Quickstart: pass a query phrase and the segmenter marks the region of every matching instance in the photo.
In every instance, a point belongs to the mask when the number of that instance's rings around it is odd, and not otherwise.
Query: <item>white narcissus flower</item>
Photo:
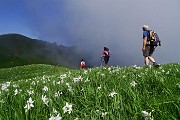
[[[133,87],[134,87],[138,84],[134,81],[133,81],[129,84]]]
[[[144,118],[148,117],[149,114],[147,113],[149,112],[143,111],[142,110],[142,115]]]
[[[67,83],[65,84],[69,87],[70,86],[69,83]]]
[[[101,90],[101,85],[96,89]]]
[[[85,78],[87,79],[83,82],[89,82],[90,81],[89,78]]]
[[[83,80],[82,76],[78,76],[78,78],[81,82]]]
[[[7,83],[3,83],[1,87],[2,90],[4,91],[8,91],[9,90],[8,87],[10,86],[10,82],[5,82]]]
[[[4,103],[5,102],[2,98],[2,100],[0,100],[0,103]]]
[[[132,66],[137,69],[138,69],[142,68],[137,66],[137,65]]]
[[[55,97],[60,97],[62,94],[63,93],[59,91],[55,93]]]
[[[57,81],[59,82],[56,82],[56,84],[61,84],[61,81]]]
[[[140,77],[142,76],[138,74],[137,76]]]
[[[176,84],[177,88],[180,88],[180,84]]]
[[[44,86],[43,90],[46,91],[48,91],[48,87],[46,86]]]
[[[31,85],[32,83],[32,85],[36,85],[35,81],[32,81]]]
[[[96,110],[97,113],[101,112],[99,111],[101,110]]]
[[[152,68],[152,65],[147,66],[150,68]],[[146,69],[147,71],[149,70],[147,69]]]
[[[114,97],[117,93],[113,91],[113,93],[112,91],[109,95],[110,97]]]
[[[68,75],[64,74],[59,76],[61,77],[59,78],[63,79],[67,77],[67,76]]]
[[[51,120],[61,120],[63,118],[59,116],[59,113],[56,117],[52,116],[48,119]]]
[[[104,72],[103,74],[102,72],[101,76],[105,76]]]
[[[107,112],[102,112],[101,117],[105,118],[104,117],[109,113]]]
[[[13,87],[16,88],[19,86],[17,84],[13,84]]]
[[[80,81],[80,79],[78,78],[73,78],[75,84],[76,83]]]
[[[169,74],[171,72],[167,71],[166,74]]]
[[[154,120],[153,115],[152,117],[151,112],[155,111],[153,110],[149,113],[145,111],[142,111],[142,115],[144,119],[145,120]]]
[[[31,96],[27,102],[27,105],[24,107],[26,111],[24,112],[26,112],[32,107],[34,107],[33,103],[35,102],[33,101],[32,100]]]
[[[41,98],[45,105],[46,103],[47,107],[49,102],[48,98],[46,98],[46,94],[44,97],[43,94]]]
[[[32,87],[29,91],[28,89],[27,91],[29,95],[34,94],[34,90],[32,90]]]
[[[87,74],[89,72],[86,70],[84,70],[84,74]]]
[[[73,78],[74,82],[75,83],[76,83],[83,80],[82,76],[78,76],[77,78]]]
[[[53,109],[53,113],[57,114],[58,113],[56,109],[54,107]]]
[[[15,92],[14,95],[17,95],[18,94],[18,90],[17,89],[13,92]]]
[[[66,84],[68,87],[68,91],[72,92],[73,94],[73,90],[69,83],[66,83]]]
[[[67,112],[70,114],[72,111],[72,104],[70,104],[66,102],[66,104],[63,108],[65,114]]]

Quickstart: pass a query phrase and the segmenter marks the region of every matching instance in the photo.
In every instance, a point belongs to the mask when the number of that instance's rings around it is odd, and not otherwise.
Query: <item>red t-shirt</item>
[[[85,62],[83,61],[81,61],[81,67],[84,67],[85,66]]]

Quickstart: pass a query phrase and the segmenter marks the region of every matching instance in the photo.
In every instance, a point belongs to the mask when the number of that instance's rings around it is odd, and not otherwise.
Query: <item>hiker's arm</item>
[[[143,38],[143,42],[142,51],[146,50],[145,49],[145,48],[147,41],[147,37],[145,37]]]
[[[102,55],[101,58],[104,58],[105,56],[106,55]]]
[[[103,58],[105,55],[103,50],[101,58]]]

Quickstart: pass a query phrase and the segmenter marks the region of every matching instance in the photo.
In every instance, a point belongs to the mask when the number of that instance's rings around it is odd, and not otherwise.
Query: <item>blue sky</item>
[[[30,36],[32,35],[31,31],[28,27],[27,25],[27,21],[29,18],[30,17],[26,16],[26,7],[25,9],[22,2],[18,2],[13,0],[1,0],[0,9],[1,7],[0,16],[1,20],[0,25],[1,27],[0,32],[1,34],[10,33],[19,33],[24,34]]]
[[[110,60],[110,64],[115,65],[135,65],[133,64],[142,65],[143,63],[143,59],[141,50],[142,44],[142,27],[144,24],[148,24],[150,28],[156,30],[162,41],[162,46],[158,47],[154,55],[158,62],[163,64],[168,63],[179,62],[179,55],[178,51],[180,51],[179,45],[180,43],[178,35],[180,34],[179,28],[180,14],[179,15],[180,7],[180,0],[106,0],[1,0],[0,5],[0,34],[13,33],[18,33],[29,37],[47,41],[50,42],[56,42],[59,44],[70,45],[74,45],[78,46],[85,51],[94,53],[90,59],[92,61],[99,61],[99,57],[104,46],[109,47],[112,53],[112,56]]]
[[[0,9],[1,7],[0,16],[1,20],[0,24],[1,28],[0,30],[0,34],[13,33],[19,33],[30,37],[48,40],[41,36],[41,25],[42,23],[47,24],[51,23],[52,24],[57,17],[57,13],[59,14],[62,7],[56,5],[55,3],[48,0],[41,0],[37,1],[33,0],[31,2],[24,0],[1,0]],[[40,17],[42,18],[37,18]]]

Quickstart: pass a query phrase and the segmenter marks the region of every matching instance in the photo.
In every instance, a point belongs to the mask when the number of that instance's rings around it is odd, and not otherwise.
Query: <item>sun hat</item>
[[[148,25],[143,25],[143,29],[144,28],[148,29]]]

